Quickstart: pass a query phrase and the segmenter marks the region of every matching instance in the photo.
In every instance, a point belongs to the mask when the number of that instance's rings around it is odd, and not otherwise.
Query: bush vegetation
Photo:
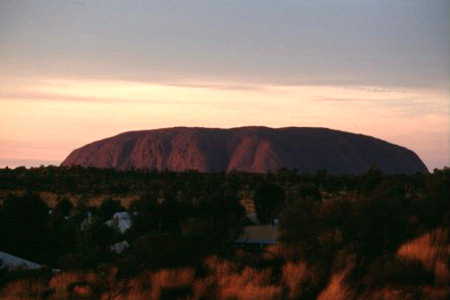
[[[0,269],[0,298],[5,299],[314,299],[445,299],[450,296],[449,282],[450,238],[450,169],[436,170],[431,174],[387,175],[373,169],[362,175],[332,175],[323,171],[304,175],[290,169],[268,174],[228,173],[204,174],[192,171],[178,173],[135,170],[123,172],[88,168],[41,167],[37,168],[0,169],[0,250],[46,265],[44,269],[32,271],[8,271]],[[250,222],[241,203],[242,198],[252,198],[260,223],[267,224],[279,218],[279,243],[259,249],[242,249],[233,242]],[[125,210],[131,215],[133,224],[124,234],[104,223],[116,213]],[[121,254],[111,252],[111,245],[125,240],[131,245]]]

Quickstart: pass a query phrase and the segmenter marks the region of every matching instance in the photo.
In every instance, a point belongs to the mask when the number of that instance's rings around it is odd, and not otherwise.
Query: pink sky
[[[182,82],[171,84],[110,80],[99,80],[48,78],[34,78],[30,80],[7,78],[0,94],[3,116],[0,122],[0,164],[13,166],[28,161],[34,164],[62,161],[72,150],[92,141],[118,134],[123,131],[178,126],[231,127],[251,125],[261,125],[274,127],[297,126],[325,127],[370,135],[410,148],[420,156],[430,169],[442,167],[449,164],[449,142],[448,105],[449,95],[434,90],[405,88],[400,89],[371,86],[337,86],[315,85],[290,86],[259,84],[246,84],[242,82]]]
[[[413,149],[431,169],[449,166],[450,38],[450,0],[366,1],[343,0],[289,1],[252,0],[208,1],[124,0],[73,1],[1,0],[0,5],[0,101],[2,112],[0,123],[0,166],[35,165],[61,162],[74,148],[124,131],[179,126],[232,127],[251,125],[325,127],[370,135]]]

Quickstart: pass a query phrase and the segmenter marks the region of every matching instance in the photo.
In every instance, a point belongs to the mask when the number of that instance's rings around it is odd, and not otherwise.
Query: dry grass
[[[65,299],[70,297],[73,291],[76,295],[78,291],[83,295],[86,290],[92,290],[88,287],[101,286],[101,280],[97,273],[89,272],[61,272],[56,274],[49,280],[48,287],[54,291],[53,296],[57,299]],[[80,286],[75,284],[80,283]]]
[[[216,295],[216,285],[214,276],[210,276],[206,278],[200,278],[196,280],[193,284],[192,289],[193,291],[192,300],[203,299],[213,299],[217,298]]]
[[[221,289],[219,295],[219,299],[229,299],[262,300],[271,300],[280,299],[281,295],[281,287],[277,286],[257,286],[250,284],[246,284],[248,285],[242,286],[227,287]]]
[[[161,298],[162,294],[166,292],[183,288],[187,290],[192,290],[195,285],[195,271],[191,268],[181,268],[179,269],[165,269],[155,272],[146,272],[126,281],[125,280],[109,281],[109,285],[103,293],[101,299],[105,300],[116,299],[114,300],[131,299],[141,300],[148,299],[153,299],[157,300]],[[192,292],[184,298],[188,296],[191,297]]]
[[[235,263],[225,260],[219,258],[215,256],[211,256],[207,258],[206,258],[204,262],[205,266],[209,272],[213,273],[216,277],[228,276],[230,274],[237,271],[237,266]]]
[[[151,274],[150,278],[151,282],[151,299],[159,299],[161,294],[163,290],[168,290],[172,289],[185,287],[189,287],[193,284],[195,277],[195,271],[191,268],[181,268],[183,269],[166,270],[162,270],[156,273]]]
[[[55,207],[58,202],[59,196],[58,194],[52,192],[42,191],[38,193],[40,197],[49,207]]]
[[[10,282],[3,287],[0,292],[0,299],[8,300],[31,299],[42,299],[45,292],[49,290],[46,282],[41,280],[31,279],[24,279],[20,280],[17,280]]]
[[[117,267],[94,272],[63,272],[55,274],[49,281],[43,283],[34,279],[15,281],[8,284],[3,291],[5,296],[0,299],[33,299],[51,289],[52,293],[47,299],[62,299],[90,297],[103,300],[148,299],[158,300],[173,297],[177,299],[195,300],[204,299],[271,300],[280,299],[286,295],[291,299],[297,298],[301,293],[301,286],[311,283],[312,273],[304,263],[288,263],[282,267],[280,276],[274,276],[272,268],[257,269],[248,266],[239,267],[236,263],[213,256],[205,259],[204,264],[207,273],[202,277],[197,277],[194,268],[165,269],[153,272],[148,271],[140,274],[131,279],[125,280],[117,279]]]
[[[288,299],[296,299],[300,297],[302,290],[301,290],[304,286],[306,282],[310,281],[312,274],[305,263],[303,262],[296,263],[292,262],[288,262],[283,266],[282,271],[282,283],[288,290]]]
[[[282,259],[288,261],[297,260],[299,257],[299,251],[296,247],[288,246],[280,244],[275,244],[267,247],[265,249],[264,253],[262,254],[262,258],[267,260],[276,259]]]
[[[423,296],[424,295],[426,295],[426,298],[430,300],[446,300],[450,299],[450,289],[448,285],[446,286],[439,287],[433,286],[428,286],[422,287]]]
[[[86,203],[90,206],[93,206],[98,207],[107,199],[112,197],[115,200],[119,201],[122,206],[126,208],[129,208],[130,204],[134,201],[139,199],[139,195],[119,195],[103,194],[99,194],[101,195],[96,195],[88,198]],[[75,197],[77,196],[73,196],[71,197]]]
[[[431,271],[434,273],[437,284],[448,284],[450,281],[449,262],[450,258],[450,245],[449,230],[447,229],[439,228],[417,238],[404,244],[398,249],[397,254],[399,256],[406,259],[417,260],[421,262],[427,270]]]
[[[317,300],[327,300],[331,299],[338,300],[343,300],[352,298],[352,290],[345,284],[344,279],[348,271],[344,270],[336,273],[332,275],[330,280],[328,284],[317,297]]]
[[[113,267],[92,272],[63,272],[54,274],[48,282],[34,279],[16,280],[5,285],[0,294],[0,299],[39,299],[47,292],[47,299],[92,298],[103,300],[148,299],[180,299],[191,300],[210,299],[225,300],[229,299],[242,300],[253,300],[298,299],[311,297],[318,292],[317,300],[338,299],[414,299],[425,295],[427,299],[447,299],[450,294],[448,287],[448,260],[449,254],[447,230],[439,229],[404,244],[396,254],[405,259],[414,259],[420,261],[427,268],[435,273],[436,284],[432,286],[418,287],[412,286],[398,287],[384,286],[375,290],[365,289],[358,294],[346,284],[345,279],[354,264],[350,256],[341,257],[342,262],[335,267],[336,271],[329,277],[314,265],[301,262],[286,260],[283,265],[277,265],[281,260],[296,254],[289,252],[289,249],[278,246],[269,247],[270,254],[262,254],[261,259],[271,267],[254,268],[238,262],[245,262],[250,254],[246,253],[239,256],[236,262],[213,256],[204,259],[205,272],[201,277],[191,268],[164,269],[157,271],[147,271],[126,280],[117,278],[118,270]],[[328,282],[322,290],[318,291],[324,282]],[[273,266],[270,260],[275,258]]]
[[[272,284],[272,270],[270,269],[257,270],[250,267],[245,267],[241,270],[238,270],[238,267],[234,263],[214,257],[210,257],[205,260],[205,265],[210,272],[209,276],[206,280],[204,285],[199,284],[198,290],[206,290],[214,284],[216,287],[216,299],[223,299],[279,299],[281,296],[282,290],[281,286]]]
[[[359,297],[360,299],[373,300],[395,300],[399,299],[408,300],[423,299],[420,294],[419,289],[410,290],[406,289],[381,288],[383,289],[371,290],[367,292]],[[428,297],[424,299],[429,299]]]

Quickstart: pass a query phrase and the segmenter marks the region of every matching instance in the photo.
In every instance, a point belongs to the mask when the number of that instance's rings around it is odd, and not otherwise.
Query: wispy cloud
[[[238,82],[189,82],[165,84],[139,81],[50,78],[36,78],[32,80],[10,80],[0,87],[0,98],[4,115],[0,122],[0,140],[13,140],[21,143],[4,143],[0,150],[0,157],[12,157],[28,159],[63,159],[71,150],[88,142],[116,134],[122,131],[177,126],[196,126],[229,127],[249,125],[263,125],[276,127],[291,126],[312,126],[327,127],[373,135],[415,149],[429,161],[449,149],[443,138],[449,134],[448,123],[448,103],[449,95],[431,90],[361,86],[303,85],[297,86],[275,85],[248,85]],[[413,136],[421,136],[425,141],[432,131],[435,138],[428,143],[435,145],[432,151],[428,146],[415,142]]]
[[[11,83],[0,88],[0,100],[33,100],[56,101],[76,101],[99,102],[122,102],[143,101],[150,102],[154,104],[165,104],[168,100],[172,103],[199,104],[203,101],[201,97],[196,101],[192,99],[195,94],[199,96],[212,91],[223,91],[227,92],[246,91],[264,91],[266,86],[260,85],[247,85],[235,83],[184,82],[159,83],[136,81],[108,80],[45,79],[37,79],[27,82],[19,81]],[[162,100],[157,98],[166,98],[170,94],[170,99]],[[184,94],[187,97],[179,97]],[[191,97],[190,101],[186,99]]]

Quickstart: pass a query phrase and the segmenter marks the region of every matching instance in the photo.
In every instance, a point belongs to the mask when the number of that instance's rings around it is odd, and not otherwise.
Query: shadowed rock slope
[[[425,165],[413,151],[372,137],[323,128],[289,127],[284,128],[252,127],[243,127],[227,129],[175,127],[162,129],[127,132],[89,144],[75,150],[63,161],[62,166],[79,166],[105,168],[114,168],[122,170],[133,169],[150,169],[179,171],[186,170],[197,170],[203,172],[229,171],[234,170],[252,172],[265,172],[282,168],[297,169],[302,172],[313,172],[324,168],[332,173],[362,173],[375,166],[387,173],[404,173],[427,172]]]

